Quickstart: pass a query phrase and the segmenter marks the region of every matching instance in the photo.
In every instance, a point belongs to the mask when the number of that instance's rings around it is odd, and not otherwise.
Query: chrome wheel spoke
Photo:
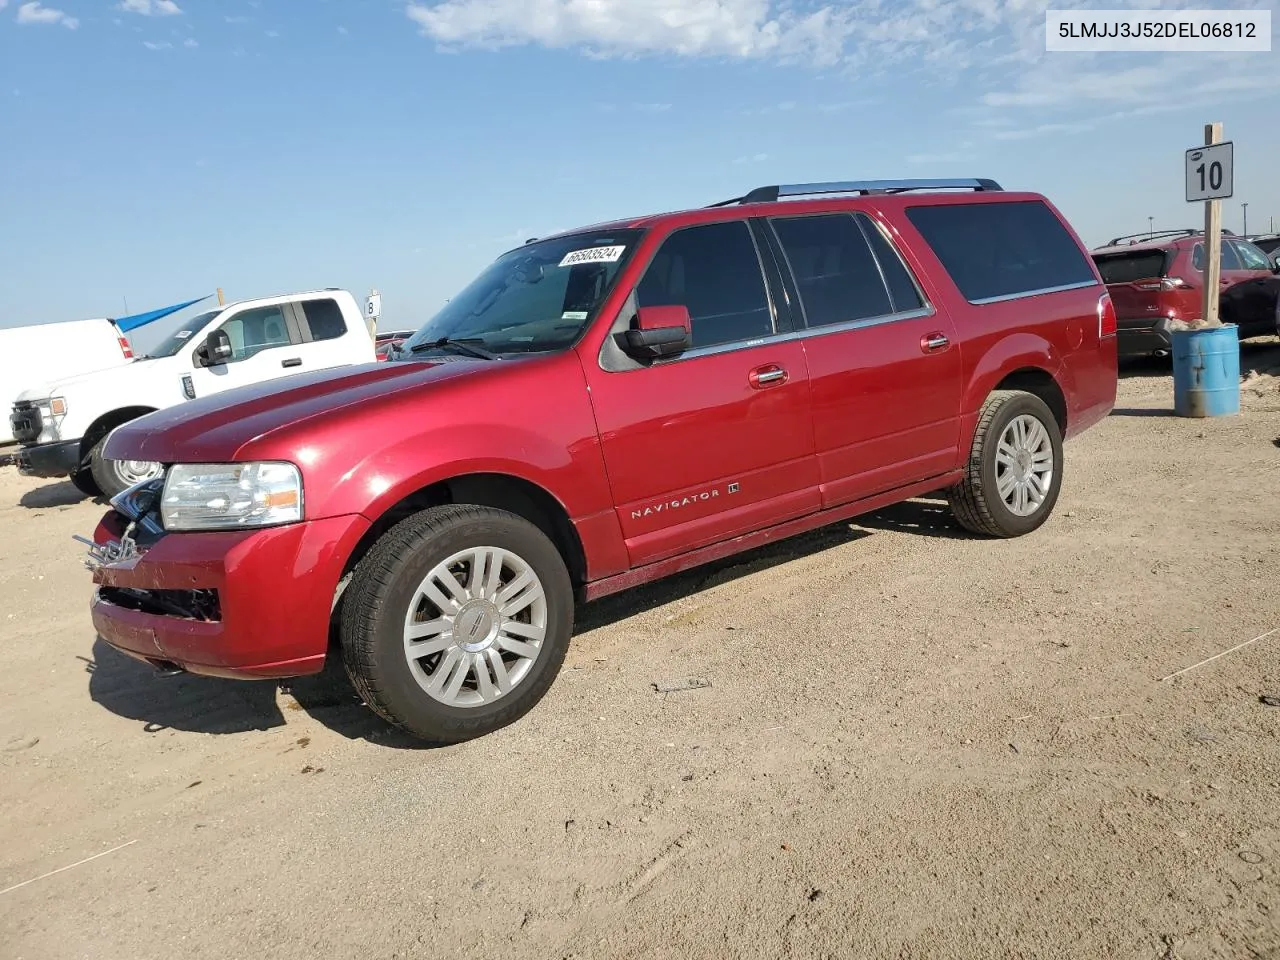
[[[496,681],[499,691],[504,694],[509,692],[512,688],[512,683],[505,664],[500,654],[497,650],[490,648],[486,653]]]
[[[443,693],[449,699],[455,699],[463,684],[471,673],[475,655],[464,653],[460,657]]]
[[[488,657],[482,654],[475,655],[474,670],[477,680],[477,691],[482,701],[487,702],[491,701],[497,696],[499,692],[494,683],[490,671],[490,663]]]
[[[453,598],[443,593],[430,576],[419,588],[421,594],[435,606],[442,614],[455,613],[459,610],[461,605]]]
[[[464,655],[460,649],[453,647],[446,652],[437,665],[430,678],[430,684],[428,688],[428,693],[443,697],[444,689],[451,676],[462,660]]]
[[[531,660],[537,656],[538,650],[536,646],[503,634],[498,637],[497,642],[503,649],[518,656]]]
[[[509,635],[539,642],[545,638],[546,628],[535,624],[512,620],[507,620],[502,627],[502,633]]]
[[[1017,482],[1014,472],[1010,469],[998,475],[996,481],[998,491],[1002,499],[1008,501],[1016,486]]]

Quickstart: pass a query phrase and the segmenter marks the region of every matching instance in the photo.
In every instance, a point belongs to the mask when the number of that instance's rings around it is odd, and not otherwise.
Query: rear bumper
[[[66,477],[80,468],[80,438],[73,440],[23,447],[16,454],[17,465],[20,473],[25,475],[46,478]]]
[[[1171,331],[1171,321],[1167,318],[1149,318],[1123,319],[1117,321],[1117,338],[1119,355],[1124,356],[1146,355],[1162,351],[1170,351],[1172,346]]]
[[[138,556],[99,568],[92,577],[97,587],[91,605],[91,618],[100,638],[122,653],[158,666],[211,676],[245,679],[283,678],[320,672],[329,646],[329,624],[333,598],[345,560],[369,525],[362,516],[345,516],[255,531],[166,534]],[[216,599],[202,607],[202,614],[165,613],[165,605],[194,591]],[[113,511],[103,518],[93,536],[96,543],[119,542],[124,518]]]

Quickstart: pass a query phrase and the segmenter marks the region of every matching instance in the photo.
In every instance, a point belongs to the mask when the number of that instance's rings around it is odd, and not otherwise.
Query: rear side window
[[[1097,283],[1088,260],[1066,228],[1046,205],[1038,201],[1014,201],[909,207],[906,215],[933,250],[966,299],[974,303],[1034,294],[1064,287]]]
[[[1238,270],[1243,269],[1232,244],[1225,241],[1221,245],[1221,270]],[[1199,272],[1203,272],[1206,268],[1205,246],[1201,242],[1193,248],[1192,267]]]
[[[339,305],[331,298],[302,301],[301,305],[305,320],[310,332],[310,340],[317,341],[335,339],[344,335],[347,331],[346,323]]]
[[[846,214],[773,219],[772,223],[795,278],[808,327],[819,327],[887,315],[894,312],[888,290],[866,239],[853,217]]]
[[[1104,282],[1108,284],[1130,283],[1141,280],[1166,276],[1170,258],[1164,250],[1149,250],[1129,253],[1110,254],[1095,256],[1093,259]]]
[[[664,241],[635,291],[639,307],[681,305],[689,310],[694,349],[770,336],[774,332],[772,316],[757,251],[745,221],[731,221],[679,229]]]

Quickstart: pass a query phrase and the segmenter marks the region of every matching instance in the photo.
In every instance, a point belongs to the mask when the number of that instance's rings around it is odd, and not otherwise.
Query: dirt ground
[[[292,688],[191,678],[163,679],[96,642],[86,610],[91,587],[73,533],[89,534],[102,510],[65,484],[41,484],[0,469],[0,959],[236,958],[673,957],[1028,958],[1280,958],[1280,710],[1259,698],[1280,693],[1280,632],[1162,683],[1159,679],[1280,627],[1280,378],[1264,373],[1246,381],[1241,416],[1202,422],[1173,417],[1168,360],[1126,370],[1115,415],[1068,446],[1063,493],[1053,520],[1031,537],[999,543],[962,536],[938,501],[920,500],[587,607],[562,676],[530,716],[493,736],[449,749],[421,750],[374,718],[332,679],[300,681]],[[1243,367],[1280,373],[1280,343],[1244,346]],[[651,684],[685,676],[710,679],[711,686],[660,695]]]

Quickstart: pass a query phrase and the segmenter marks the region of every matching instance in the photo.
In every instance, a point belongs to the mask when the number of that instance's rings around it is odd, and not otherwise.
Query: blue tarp
[[[167,307],[113,320],[115,324],[122,332],[127,332],[172,314],[208,298],[212,294]]]

